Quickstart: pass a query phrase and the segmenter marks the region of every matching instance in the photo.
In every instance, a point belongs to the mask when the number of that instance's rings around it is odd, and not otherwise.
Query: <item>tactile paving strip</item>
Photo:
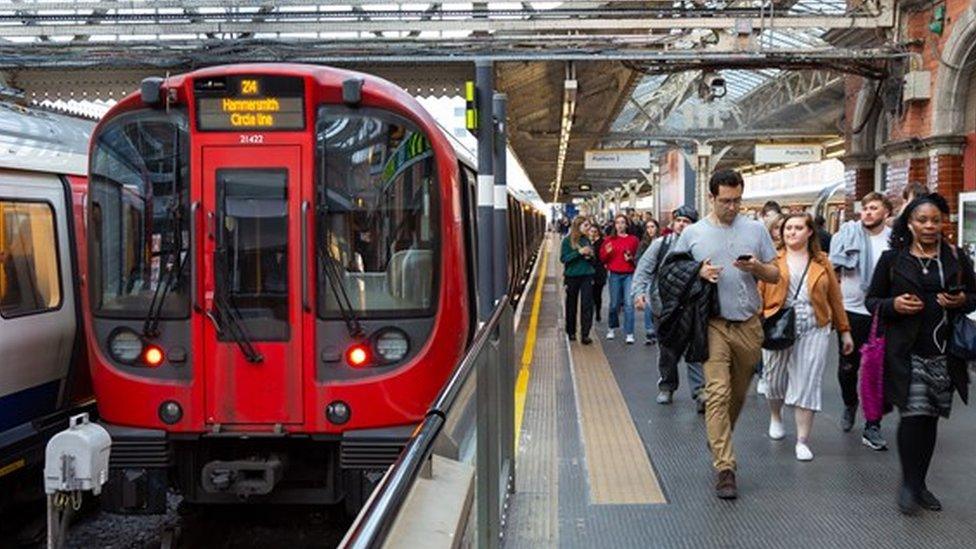
[[[584,346],[576,342],[570,344],[576,401],[585,455],[590,496],[589,502],[593,504],[661,504],[666,502],[643,445],[599,341],[594,341],[592,345]]]

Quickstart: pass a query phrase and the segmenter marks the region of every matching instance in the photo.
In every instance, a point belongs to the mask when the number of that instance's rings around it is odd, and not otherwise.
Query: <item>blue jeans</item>
[[[653,320],[653,316],[650,305],[645,305],[644,312],[644,326],[646,335],[653,337],[656,336],[656,329]]]
[[[610,296],[610,308],[608,318],[608,325],[611,330],[619,327],[619,310],[622,306],[624,314],[624,333],[628,335],[633,335],[635,322],[634,305],[630,297],[633,275],[616,273],[610,272],[608,279],[608,284]]]

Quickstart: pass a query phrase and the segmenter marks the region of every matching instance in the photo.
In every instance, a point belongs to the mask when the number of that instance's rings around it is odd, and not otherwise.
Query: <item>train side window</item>
[[[44,202],[0,201],[0,315],[6,318],[35,314],[60,308],[62,295],[54,212],[50,204]]]

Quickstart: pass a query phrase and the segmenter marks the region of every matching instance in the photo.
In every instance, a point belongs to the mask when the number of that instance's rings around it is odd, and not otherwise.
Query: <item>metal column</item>
[[[476,89],[478,117],[478,271],[479,319],[487,321],[493,309],[497,295],[494,286],[493,278],[494,232],[493,226],[494,206],[494,175],[493,156],[494,145],[493,102],[493,63],[487,60],[476,60]]]
[[[495,174],[494,187],[493,247],[494,297],[498,299],[509,291],[508,260],[508,251],[507,178],[506,172],[507,146],[506,121],[507,111],[507,95],[500,93],[494,93],[493,100],[494,117],[496,122],[494,141],[494,170]]]

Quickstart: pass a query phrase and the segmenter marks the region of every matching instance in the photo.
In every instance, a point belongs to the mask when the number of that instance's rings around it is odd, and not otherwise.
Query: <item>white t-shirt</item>
[[[862,290],[861,285],[862,278],[859,269],[841,269],[840,281],[845,311],[866,315],[870,315],[865,304],[866,293]],[[871,263],[876,266],[882,254],[889,248],[890,228],[886,227],[879,234],[869,236],[872,254]]]

